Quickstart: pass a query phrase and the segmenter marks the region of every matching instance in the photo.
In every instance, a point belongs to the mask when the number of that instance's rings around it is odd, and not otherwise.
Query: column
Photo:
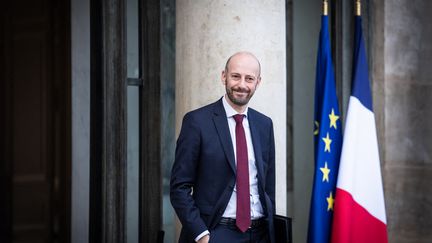
[[[285,0],[259,0],[243,1],[203,0],[199,1],[187,0],[178,0],[176,4],[176,122],[176,132],[179,132],[183,115],[187,112],[215,101],[225,94],[225,90],[220,80],[221,73],[229,56],[238,51],[249,51],[255,54],[262,64],[262,82],[251,101],[250,106],[272,118],[274,123],[276,147],[276,213],[287,215],[286,180],[286,51],[285,26]]]
[[[382,119],[384,137],[381,142],[381,149],[384,155],[382,160],[389,238],[389,242],[428,242],[432,241],[431,229],[432,225],[432,163],[432,130],[430,123],[432,116],[432,70],[429,65],[432,57],[432,30],[429,24],[432,20],[430,13],[432,2],[417,0],[413,1],[403,0],[401,1],[384,1],[383,6],[378,5],[384,10],[375,15],[384,15],[381,29],[384,30],[384,37],[380,36],[384,47],[381,53],[384,63],[379,66],[382,70],[374,71],[378,75],[383,75],[382,83],[374,84],[377,89],[374,98],[381,97],[381,104],[385,105],[374,109],[382,109]]]

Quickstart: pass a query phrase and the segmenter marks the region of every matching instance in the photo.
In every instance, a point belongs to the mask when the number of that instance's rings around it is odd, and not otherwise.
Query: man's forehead
[[[231,75],[242,75],[255,77],[259,74],[257,74],[257,70],[246,70],[233,68],[229,68],[231,69],[228,69],[228,74]]]
[[[240,53],[233,55],[230,59],[228,65],[242,63],[255,64],[258,66],[259,66],[259,62],[256,57],[251,54],[247,53]]]
[[[238,52],[230,57],[228,60],[225,68],[230,72],[235,71],[234,69],[240,69],[244,71],[249,69],[250,71],[248,72],[253,72],[254,75],[260,76],[260,68],[261,70],[260,64],[258,60],[252,53],[248,52]]]

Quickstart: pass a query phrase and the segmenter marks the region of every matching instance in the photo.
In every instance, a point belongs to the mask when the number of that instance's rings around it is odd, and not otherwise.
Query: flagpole
[[[323,0],[323,16],[328,16],[328,1],[327,0]]]
[[[355,10],[355,16],[361,16],[361,2],[360,0],[356,0],[356,4],[354,5],[356,5]]]

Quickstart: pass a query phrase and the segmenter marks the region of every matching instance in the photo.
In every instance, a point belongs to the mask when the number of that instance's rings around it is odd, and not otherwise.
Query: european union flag
[[[315,163],[313,189],[309,219],[308,238],[308,243],[325,243],[330,241],[330,237],[336,184],[342,141],[341,122],[335,86],[335,78],[332,63],[328,25],[328,16],[323,14],[322,18],[317,60],[316,73],[315,96],[314,146]]]

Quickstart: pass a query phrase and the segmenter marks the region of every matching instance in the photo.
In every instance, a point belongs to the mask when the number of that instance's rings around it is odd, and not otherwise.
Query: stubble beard
[[[253,96],[254,92],[250,90],[246,90],[236,89],[226,87],[226,92],[228,97],[232,103],[238,106],[242,106],[247,105],[252,96]],[[236,98],[233,91],[247,93],[247,95],[243,98],[244,97],[238,98]]]

